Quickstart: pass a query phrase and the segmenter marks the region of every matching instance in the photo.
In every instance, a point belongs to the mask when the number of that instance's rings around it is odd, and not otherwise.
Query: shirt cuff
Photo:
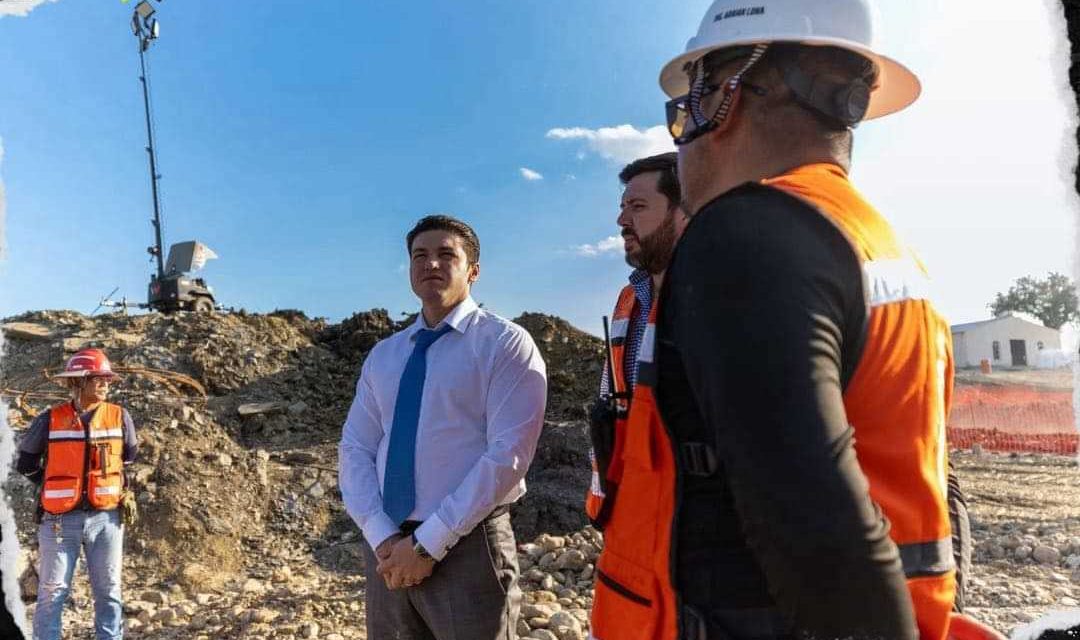
[[[362,528],[362,532],[365,538],[373,550],[377,549],[380,544],[392,536],[401,533],[399,529],[388,516],[381,511],[369,518]]]
[[[435,513],[428,518],[414,532],[416,539],[436,561],[441,561],[452,547],[458,542],[460,536],[450,529]]]

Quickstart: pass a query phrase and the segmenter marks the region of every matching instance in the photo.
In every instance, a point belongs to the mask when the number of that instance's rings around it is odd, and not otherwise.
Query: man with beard
[[[677,155],[673,152],[637,159],[625,167],[618,176],[624,186],[617,223],[621,227],[626,261],[634,270],[629,277],[629,284],[622,289],[615,307],[611,329],[613,366],[604,368],[599,398],[591,412],[591,431],[593,446],[591,457],[593,476],[586,499],[586,510],[593,523],[603,529],[618,484],[619,464],[609,465],[620,458],[617,452],[623,441],[622,431],[632,389],[637,377],[639,346],[651,323],[650,314],[676,243],[688,221],[679,205],[681,196],[677,173]]]

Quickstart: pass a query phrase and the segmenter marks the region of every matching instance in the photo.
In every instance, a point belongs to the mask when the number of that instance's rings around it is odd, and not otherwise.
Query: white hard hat
[[[747,0],[715,0],[705,15],[696,35],[688,41],[685,53],[665,65],[660,76],[661,87],[668,96],[673,98],[687,94],[690,88],[685,66],[716,49],[772,42],[787,42],[808,45],[827,45],[845,49],[866,57],[876,65],[878,70],[877,86],[871,95],[865,119],[871,119],[899,111],[914,102],[920,94],[921,86],[915,74],[897,61],[874,51],[874,24],[870,0],[758,0],[752,3]]]

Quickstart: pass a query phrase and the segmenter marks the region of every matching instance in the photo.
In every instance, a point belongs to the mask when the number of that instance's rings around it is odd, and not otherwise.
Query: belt
[[[412,533],[421,525],[423,521],[413,520],[405,520],[399,528],[404,535],[408,535]],[[488,521],[509,513],[510,509],[510,504],[505,504],[497,507],[481,521]]]

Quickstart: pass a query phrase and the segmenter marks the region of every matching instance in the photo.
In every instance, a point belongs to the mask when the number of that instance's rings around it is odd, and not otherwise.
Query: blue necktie
[[[426,352],[432,344],[451,329],[448,324],[437,330],[421,329],[417,335],[414,349],[407,362],[401,377],[396,399],[383,483],[383,501],[384,511],[396,525],[401,525],[413,510],[415,505],[415,465],[416,439],[422,395],[426,372]]]

